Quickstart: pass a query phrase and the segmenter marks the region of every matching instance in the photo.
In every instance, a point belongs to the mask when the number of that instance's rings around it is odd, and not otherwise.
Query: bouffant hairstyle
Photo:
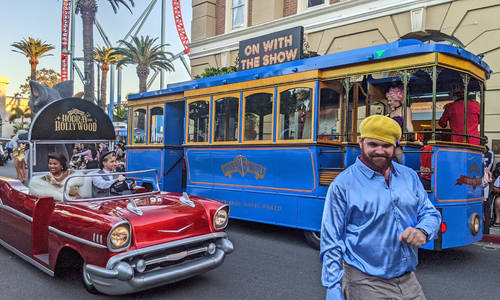
[[[67,165],[67,161],[66,157],[62,154],[57,152],[52,152],[48,154],[48,159],[52,159],[50,158],[57,160],[62,166],[62,170],[65,171],[68,169]]]

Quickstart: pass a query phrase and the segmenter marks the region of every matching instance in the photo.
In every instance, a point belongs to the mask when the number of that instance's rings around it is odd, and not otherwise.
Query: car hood
[[[133,246],[141,248],[189,237],[205,234],[211,232],[211,221],[203,205],[195,200],[191,200],[187,202],[180,201],[181,194],[171,193],[159,193],[157,194],[139,197],[132,197],[120,199],[89,203],[89,208],[92,207],[101,214],[117,217],[130,223],[132,227]]]

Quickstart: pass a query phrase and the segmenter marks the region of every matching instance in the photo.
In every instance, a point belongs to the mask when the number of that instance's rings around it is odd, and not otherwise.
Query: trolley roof
[[[315,57],[279,64],[211,77],[193,80],[177,83],[169,84],[166,89],[134,94],[128,96],[128,100],[133,100],[172,94],[190,90],[205,88],[253,80],[302,72],[321,69],[327,69],[362,63],[365,62],[402,57],[411,55],[431,53],[441,53],[451,55],[471,62],[483,70],[484,70],[487,77],[492,71],[486,63],[477,56],[470,52],[450,45],[434,43],[425,43],[417,40],[407,39],[385,44]]]

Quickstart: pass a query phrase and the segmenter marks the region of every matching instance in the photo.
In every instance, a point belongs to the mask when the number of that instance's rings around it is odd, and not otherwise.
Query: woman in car
[[[49,173],[42,176],[34,176],[31,180],[29,185],[31,194],[39,196],[51,196],[56,200],[63,201],[63,196],[64,186],[69,176],[76,172],[72,170],[68,170],[67,165],[66,157],[58,152],[53,152],[48,154],[48,163]],[[80,177],[76,177],[71,179],[67,187],[69,196],[75,199],[77,199],[81,197],[79,189],[84,183],[84,178]]]

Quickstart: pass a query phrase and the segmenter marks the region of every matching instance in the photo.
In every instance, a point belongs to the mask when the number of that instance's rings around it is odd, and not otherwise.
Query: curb
[[[489,242],[497,244],[500,244],[500,235],[492,234],[483,234],[481,242]]]

